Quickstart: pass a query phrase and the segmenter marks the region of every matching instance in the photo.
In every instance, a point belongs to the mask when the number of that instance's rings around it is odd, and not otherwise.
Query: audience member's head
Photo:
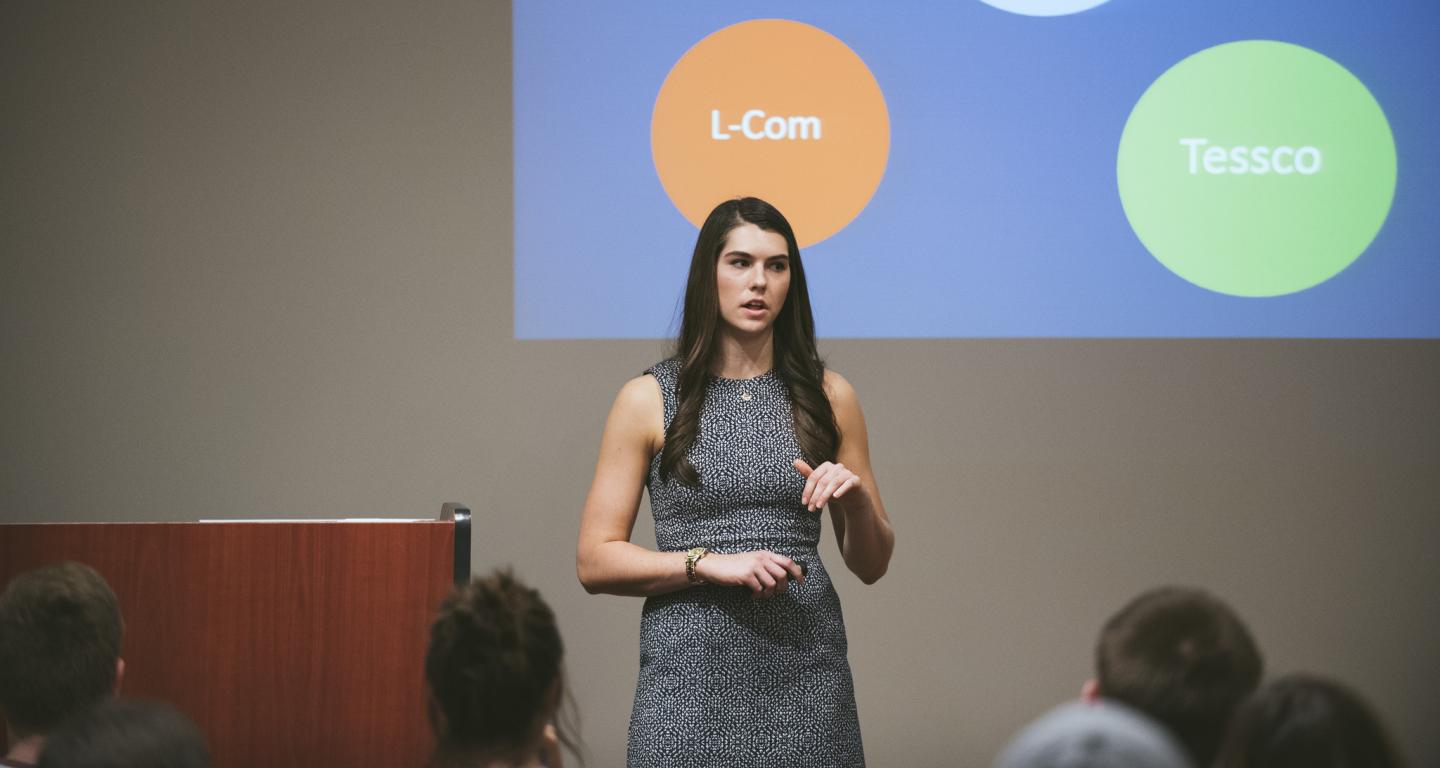
[[[1096,677],[1087,687],[1087,698],[1101,697],[1127,704],[1166,726],[1189,752],[1196,765],[1209,765],[1215,756],[1232,713],[1257,686],[1262,676],[1262,659],[1257,646],[1243,622],[1226,604],[1201,590],[1169,587],[1143,593],[1105,623],[1096,648]]]
[[[1264,687],[1241,707],[1235,716],[1216,764],[1221,768],[1398,768],[1403,764],[1379,721],[1361,698],[1335,682],[1308,676],[1297,675],[1279,679]]]
[[[1190,768],[1188,755],[1166,730],[1148,718],[1121,704],[1113,702],[1087,703],[1073,702],[1057,708],[1022,730],[1001,753],[995,763],[995,768]]]
[[[571,745],[553,730],[553,721],[563,696],[562,666],[563,646],[554,615],[538,592],[517,581],[509,571],[498,571],[456,590],[444,601],[432,628],[426,660],[426,675],[431,695],[430,719],[437,738],[436,764],[486,762],[520,765],[531,764],[542,750],[555,750],[546,762],[553,764],[558,753],[557,739]]]
[[[112,700],[101,703],[68,720],[49,735],[37,768],[210,768],[211,761],[204,737],[194,723],[167,703],[136,700]]]
[[[120,658],[122,623],[118,601],[103,577],[90,566],[68,562],[48,566],[16,576],[0,595],[0,707],[12,742],[42,736],[65,720],[116,693],[124,668]]]

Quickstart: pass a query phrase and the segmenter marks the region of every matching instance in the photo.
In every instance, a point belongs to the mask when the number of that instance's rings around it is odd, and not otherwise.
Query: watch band
[[[696,547],[688,550],[686,557],[685,566],[687,578],[690,584],[694,585],[707,584],[705,580],[697,575],[695,568],[699,560],[706,556],[710,551],[704,547]]]

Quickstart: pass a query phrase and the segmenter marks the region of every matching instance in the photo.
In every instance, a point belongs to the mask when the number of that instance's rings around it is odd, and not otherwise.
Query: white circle
[[[1054,16],[1071,14],[1086,11],[1103,4],[1109,0],[980,0],[990,6],[1013,13],[1031,16]]]

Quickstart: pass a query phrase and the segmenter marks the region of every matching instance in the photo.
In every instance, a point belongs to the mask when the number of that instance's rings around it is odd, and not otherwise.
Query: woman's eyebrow
[[[754,254],[741,250],[732,250],[722,254],[722,258],[734,257],[736,256],[754,259]],[[765,261],[783,260],[788,261],[789,255],[783,253],[769,256],[764,258]]]

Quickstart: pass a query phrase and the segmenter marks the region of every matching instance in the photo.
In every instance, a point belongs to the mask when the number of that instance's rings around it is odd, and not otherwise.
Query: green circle
[[[1372,242],[1390,210],[1396,182],[1396,153],[1391,129],[1378,103],[1362,83],[1341,65],[1309,48],[1275,41],[1240,41],[1220,45],[1193,54],[1166,71],[1142,95],[1125,125],[1118,150],[1117,179],[1123,209],[1137,236],[1154,257],[1183,279],[1209,290],[1237,296],[1266,297],[1297,292],[1324,282],[1350,265]]]

